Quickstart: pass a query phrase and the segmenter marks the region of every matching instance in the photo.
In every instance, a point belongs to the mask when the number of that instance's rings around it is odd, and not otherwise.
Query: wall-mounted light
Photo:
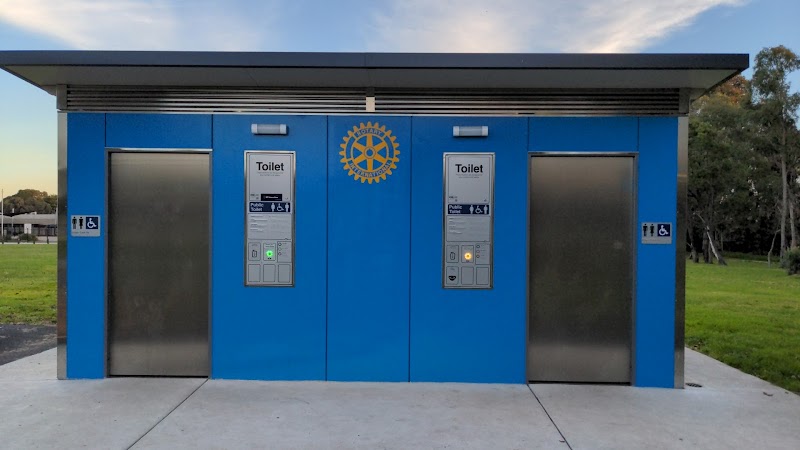
[[[453,126],[453,137],[487,137],[489,133],[489,126]]]
[[[286,135],[288,132],[288,128],[286,124],[251,124],[251,130],[252,134],[257,135]]]

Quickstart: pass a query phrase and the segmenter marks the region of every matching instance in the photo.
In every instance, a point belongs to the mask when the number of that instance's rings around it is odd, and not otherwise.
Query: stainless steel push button
[[[278,266],[278,283],[291,283],[292,279],[292,266],[288,264],[282,264]]]
[[[448,245],[446,248],[446,253],[445,258],[447,263],[459,263],[459,246],[455,245]]]
[[[446,285],[458,285],[459,281],[459,268],[456,266],[448,266],[446,269]]]
[[[263,267],[263,282],[275,282],[276,270],[276,266],[273,264],[265,264]]]
[[[473,263],[475,258],[474,247],[473,245],[464,245],[460,247],[462,248],[461,257],[461,263]]]
[[[269,261],[275,261],[276,259],[276,244],[274,243],[264,243],[264,260]]]
[[[462,285],[474,285],[474,267],[462,267],[461,270],[462,279],[461,282]]]
[[[250,242],[248,245],[248,260],[252,261],[256,261],[260,260],[260,252],[261,244],[258,242]]]
[[[249,264],[248,269],[247,278],[248,282],[261,282],[261,264]]]
[[[490,278],[490,267],[476,267],[476,273],[477,277],[476,284],[480,286],[488,286]]]

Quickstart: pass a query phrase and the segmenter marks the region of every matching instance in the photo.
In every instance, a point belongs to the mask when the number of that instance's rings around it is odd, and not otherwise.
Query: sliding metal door
[[[110,152],[109,156],[108,285],[108,366],[110,375],[167,376],[207,376],[209,372],[208,312],[209,306],[209,198],[210,192],[209,157],[208,153],[174,153]]]
[[[634,248],[635,160],[633,156],[543,154],[530,157],[530,206],[528,378],[533,381],[580,382],[630,382],[631,367]]]

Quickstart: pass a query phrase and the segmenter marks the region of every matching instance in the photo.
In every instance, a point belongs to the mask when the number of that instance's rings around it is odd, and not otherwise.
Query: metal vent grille
[[[164,112],[237,112],[260,113],[314,114],[333,113],[360,113],[365,111],[365,96],[363,90],[344,89],[326,90],[248,89],[230,88],[157,88],[67,87],[66,111],[136,112],[141,111]]]
[[[357,114],[361,113],[409,115],[518,115],[522,116],[543,115],[583,116],[600,115],[674,115],[679,113],[680,96],[677,89],[641,90],[507,90],[501,91],[427,90],[376,90],[368,100],[366,89],[283,89],[249,88],[183,88],[161,87],[146,88],[110,87],[67,87],[66,101],[61,103],[64,111],[143,112],[267,113],[300,114]]]
[[[487,115],[661,115],[677,114],[679,105],[679,90],[575,90],[547,91],[543,90],[536,92],[529,91],[471,92],[456,91],[416,92],[376,92],[376,110],[388,114],[418,114]]]

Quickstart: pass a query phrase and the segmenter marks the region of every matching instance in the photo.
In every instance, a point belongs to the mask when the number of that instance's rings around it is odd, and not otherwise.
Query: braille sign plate
[[[672,231],[673,233],[673,227],[671,223],[649,222],[643,222],[640,228],[642,244],[672,244],[673,240]]]
[[[100,237],[100,215],[71,215],[69,223],[71,237]]]

